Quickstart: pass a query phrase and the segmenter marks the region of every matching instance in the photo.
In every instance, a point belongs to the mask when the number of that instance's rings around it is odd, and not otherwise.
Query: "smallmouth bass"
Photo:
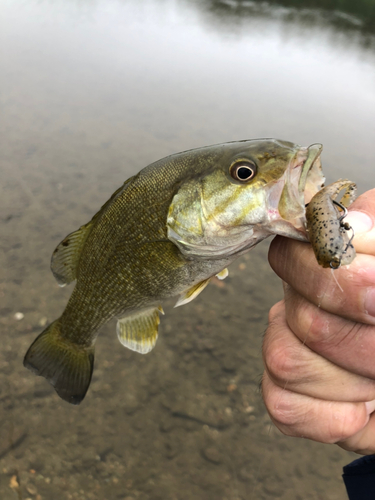
[[[150,165],[124,183],[89,222],[67,236],[57,247],[52,256],[51,269],[60,287],[76,281],[72,294],[63,313],[38,336],[25,354],[24,365],[38,375],[45,376],[61,398],[73,404],[79,404],[85,396],[90,383],[94,364],[94,346],[100,327],[114,317],[118,318],[116,330],[119,340],[124,346],[141,353],[147,353],[155,346],[163,300],[178,295],[177,306],[190,302],[204,289],[213,276],[225,279],[229,264],[272,233],[307,241],[305,225],[305,206],[324,184],[320,161],[321,145],[315,144],[307,148],[285,141],[270,139],[261,139],[226,143],[192,150],[169,156]]]

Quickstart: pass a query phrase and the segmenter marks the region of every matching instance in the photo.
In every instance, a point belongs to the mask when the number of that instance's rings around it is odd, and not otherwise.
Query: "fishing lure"
[[[353,228],[344,220],[347,214],[347,207],[354,201],[356,192],[356,184],[346,179],[335,182],[325,187],[315,194],[306,208],[306,229],[317,260],[320,265],[325,268],[337,269],[342,265],[347,265],[351,263],[355,257],[356,253],[352,243],[354,236]],[[344,188],[345,190],[340,202],[335,199]]]

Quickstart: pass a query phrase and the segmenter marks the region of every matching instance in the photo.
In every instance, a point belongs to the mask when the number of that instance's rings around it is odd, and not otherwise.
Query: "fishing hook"
[[[343,212],[343,214],[338,218],[339,224],[340,222],[340,227],[347,231],[351,230],[352,234],[343,252],[343,256],[345,254],[350,246],[355,234],[354,230],[350,224],[346,222],[342,222],[344,218],[348,215],[348,211],[346,207],[340,203],[334,200],[332,200],[333,203],[340,208]],[[341,265],[341,256],[338,261],[338,265],[337,266],[337,261],[331,260],[330,265],[331,269],[336,269],[340,267]]]

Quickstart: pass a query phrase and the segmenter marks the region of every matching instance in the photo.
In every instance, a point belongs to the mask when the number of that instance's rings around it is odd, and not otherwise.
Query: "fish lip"
[[[320,157],[323,147],[320,143],[315,143],[307,147],[298,146],[288,166],[284,180],[286,187],[288,204],[284,208],[283,218],[290,220],[304,215],[305,210],[305,206],[318,191],[324,186],[325,178],[322,171]],[[286,199],[283,199],[284,192],[280,199],[285,203]],[[278,208],[281,209],[280,203]]]
[[[299,151],[301,153],[307,152],[306,158],[303,163],[298,184],[298,192],[305,206],[315,194],[324,186],[325,178],[322,171],[320,157],[323,147],[321,143],[314,143],[307,148],[301,147]]]
[[[273,225],[273,230],[272,232],[296,239],[307,240],[305,207],[316,193],[321,189],[324,184],[325,179],[321,168],[320,155],[322,148],[322,144],[313,144],[308,147],[296,146],[284,175],[281,181],[276,183],[269,198],[271,201],[270,219]],[[275,208],[274,202],[278,203]]]

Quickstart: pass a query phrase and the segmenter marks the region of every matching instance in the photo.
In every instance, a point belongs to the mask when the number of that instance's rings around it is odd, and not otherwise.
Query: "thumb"
[[[347,217],[343,220],[349,223],[353,228],[355,235],[353,242],[357,252],[364,253],[375,256],[375,188],[360,195],[356,201],[351,205]]]

